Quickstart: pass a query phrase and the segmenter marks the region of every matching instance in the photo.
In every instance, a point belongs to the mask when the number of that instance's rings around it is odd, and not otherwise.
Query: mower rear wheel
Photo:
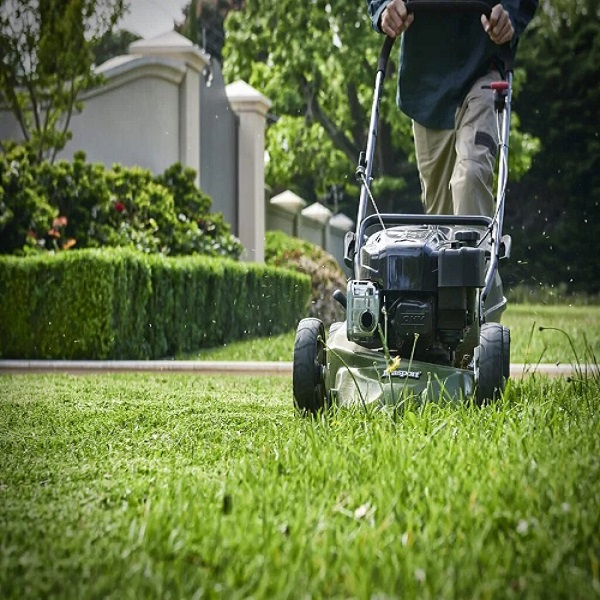
[[[475,400],[478,405],[482,405],[488,402],[498,400],[505,386],[505,372],[504,329],[499,323],[486,323],[481,326],[477,375],[477,386]]]
[[[325,331],[322,321],[314,318],[305,318],[300,321],[297,330],[294,347],[293,370],[293,390],[295,407],[301,412],[314,414],[325,407],[326,400],[325,379],[326,358]]]

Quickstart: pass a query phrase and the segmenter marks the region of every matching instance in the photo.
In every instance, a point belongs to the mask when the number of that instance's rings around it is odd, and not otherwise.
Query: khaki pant
[[[443,130],[429,129],[413,121],[416,156],[421,180],[423,205],[427,214],[453,214],[494,216],[493,174],[498,142],[497,124],[492,91],[481,87],[501,78],[496,71],[492,71],[474,83],[456,114],[454,130]]]

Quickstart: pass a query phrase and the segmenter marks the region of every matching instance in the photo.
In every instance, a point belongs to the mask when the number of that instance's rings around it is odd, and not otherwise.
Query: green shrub
[[[163,174],[155,178],[156,182],[168,190],[173,195],[175,212],[177,216],[177,223],[171,241],[171,254],[178,255],[203,254],[210,256],[225,256],[238,259],[243,249],[238,239],[230,234],[229,225],[225,223],[221,213],[209,213],[211,205],[211,199],[197,188],[195,183],[196,171],[177,162],[165,170]]]
[[[336,288],[346,292],[346,278],[336,259],[320,247],[307,241],[292,237],[280,231],[268,231],[265,240],[265,259],[267,264],[290,269],[310,276],[312,285],[311,301],[306,316],[318,317],[327,325],[335,321],[345,320],[345,313],[342,307],[331,297]]]
[[[178,212],[182,212],[187,215],[202,215],[207,214],[211,206],[211,200],[207,195],[199,191],[195,183],[196,171],[189,167],[185,167],[180,163],[176,163],[166,169],[164,173],[156,178],[156,182],[162,185],[172,193],[175,200],[175,207]]]
[[[210,213],[211,199],[195,186],[196,172],[177,163],[158,176],[143,168],[116,165],[106,170],[102,165],[87,163],[83,152],[76,153],[72,161],[35,164],[30,162],[26,150],[16,147],[0,158],[0,253],[24,253],[28,250],[59,250],[74,247],[78,249],[94,247],[127,247],[147,253],[161,253],[167,255],[189,255],[198,254],[239,258],[243,248],[220,214]]]
[[[64,238],[76,240],[77,248],[83,248],[89,245],[89,238],[93,237],[92,232],[98,208],[109,202],[111,195],[107,173],[103,165],[87,163],[83,152],[75,154],[72,162],[61,160],[54,164],[45,162],[34,167],[36,184],[40,194],[47,198],[48,202],[57,209],[59,215],[66,217],[66,224],[64,232]]]
[[[0,257],[0,297],[3,308],[0,314],[0,356],[7,358],[40,359],[143,359],[170,356],[247,337],[272,335],[290,330],[303,315],[310,292],[310,281],[302,275],[273,267],[200,256],[172,257],[145,254],[126,249],[89,250],[20,257],[8,256]]]
[[[36,244],[37,235],[45,236],[47,231],[52,227],[53,219],[58,213],[58,208],[51,206],[46,195],[41,194],[35,178],[35,170],[30,163],[28,152],[23,148],[16,148],[10,153],[0,157],[0,254],[10,253],[17,249],[33,248]]]
[[[116,166],[109,178],[111,193],[110,200],[99,205],[87,245],[94,247],[126,247],[147,253],[171,254],[171,243],[177,224],[173,197],[167,189],[153,181],[150,172],[138,168],[124,169]]]

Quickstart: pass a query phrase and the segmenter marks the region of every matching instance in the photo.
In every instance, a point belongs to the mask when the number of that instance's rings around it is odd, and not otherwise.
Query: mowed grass
[[[568,364],[595,363],[600,359],[600,306],[556,306],[517,304],[508,307],[502,322],[511,329],[511,353],[513,362],[535,364],[539,362]]]
[[[280,362],[293,360],[293,350],[296,330],[268,337],[255,338],[233,342],[218,347],[203,349],[193,355],[183,356],[180,358],[221,361],[273,361]]]
[[[595,363],[600,356],[600,306],[554,306],[523,304],[511,304],[503,317],[503,323],[511,329],[511,362],[532,364],[543,363],[559,363],[563,364],[586,363]],[[245,361],[250,360],[273,361],[291,361],[293,357],[293,347],[296,332],[292,331],[282,335],[237,342],[221,347],[202,350],[192,358],[203,360],[222,360]],[[562,331],[547,329],[540,331],[540,327],[561,329]]]
[[[95,376],[34,375],[0,376],[0,597],[7,598],[591,598],[600,596],[600,383],[596,380],[574,381],[533,378],[513,383],[502,403],[484,408],[432,404],[407,408],[401,415],[380,411],[339,411],[319,420],[302,419],[293,413],[289,378],[212,378],[201,376],[135,374]]]

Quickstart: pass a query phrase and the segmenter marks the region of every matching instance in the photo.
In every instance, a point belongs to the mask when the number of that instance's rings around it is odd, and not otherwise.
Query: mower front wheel
[[[505,386],[506,381],[507,361],[505,350],[505,328],[497,323],[484,323],[481,328],[479,349],[476,397],[476,404],[482,405],[488,402],[498,400]]]
[[[300,322],[297,329],[294,347],[293,368],[293,390],[295,407],[302,413],[308,413],[315,414],[324,408],[326,401],[325,378],[326,361],[325,330],[321,320],[313,318],[304,318]]]

